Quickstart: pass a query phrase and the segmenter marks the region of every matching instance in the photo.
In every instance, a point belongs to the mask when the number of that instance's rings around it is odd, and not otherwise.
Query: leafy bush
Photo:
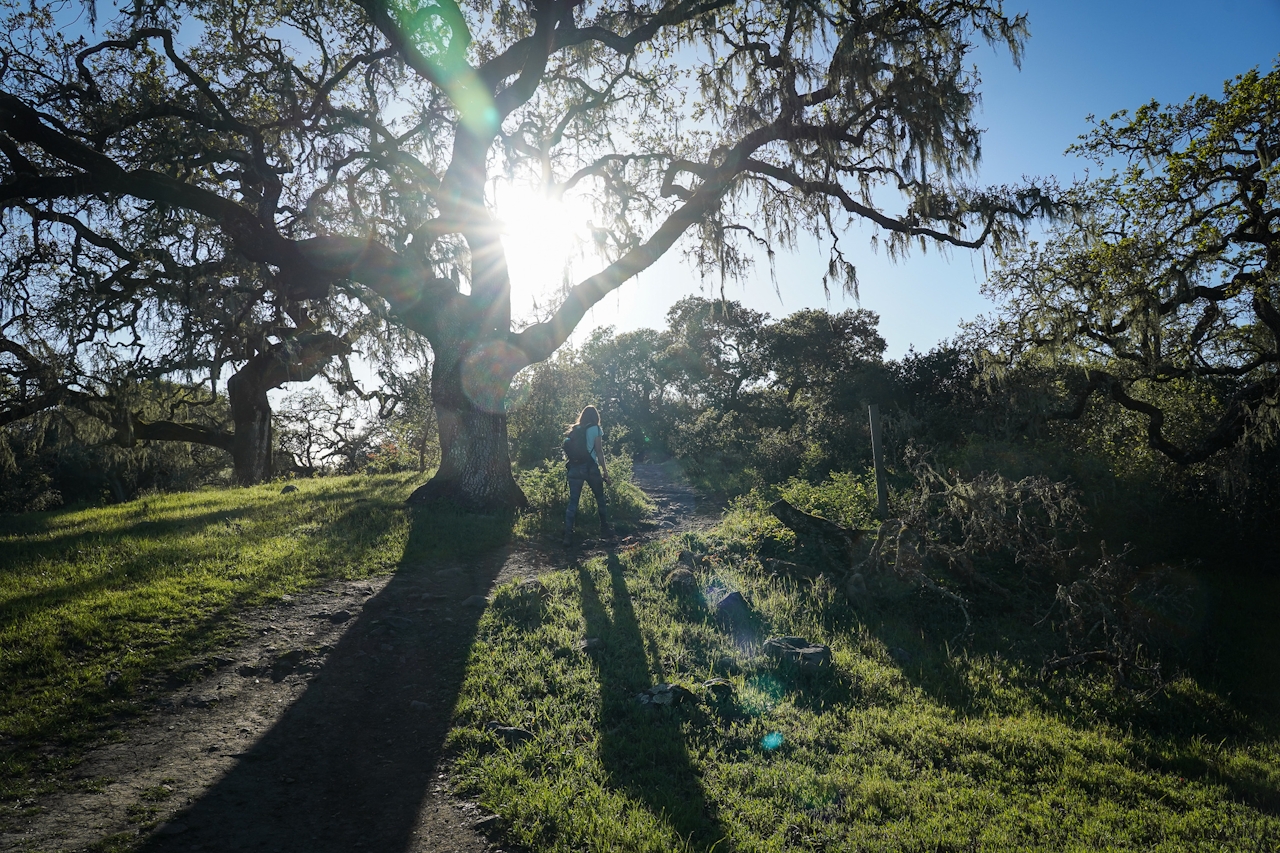
[[[873,516],[877,502],[877,491],[874,471],[868,470],[860,474],[841,472],[831,473],[825,481],[817,484],[794,478],[780,488],[779,496],[803,511],[835,521],[853,529],[865,529],[874,526]]]
[[[99,504],[112,501],[121,502],[146,493],[189,490],[210,483],[225,483],[229,472],[230,455],[217,448],[183,442],[142,442],[128,449],[112,442],[113,433],[98,421],[72,410],[56,409],[0,428],[0,512],[44,511],[68,504]]]
[[[766,557],[792,557],[796,536],[769,512],[769,506],[780,497],[806,513],[815,514],[854,529],[869,529],[875,527],[873,516],[877,501],[875,472],[868,470],[861,473],[833,472],[823,482],[813,483],[794,477],[780,485],[757,488],[733,500],[720,528],[721,535],[728,540],[742,543],[747,550]]]
[[[740,495],[787,479],[801,472],[806,449],[801,432],[762,422],[757,413],[725,412],[708,407],[689,422],[676,425],[671,441],[672,450],[682,462],[686,473],[697,485],[712,492],[728,495]]]

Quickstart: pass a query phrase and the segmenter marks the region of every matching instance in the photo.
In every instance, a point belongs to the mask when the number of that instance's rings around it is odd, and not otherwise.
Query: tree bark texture
[[[251,369],[252,361],[228,380],[227,389],[234,427],[231,448],[234,481],[241,485],[253,485],[270,479],[274,472],[272,453],[273,438],[270,405],[267,395],[267,387],[259,371]]]
[[[478,347],[468,357],[446,363],[439,357],[433,369],[432,395],[438,423],[441,460],[436,475],[409,497],[408,503],[447,505],[471,511],[491,512],[509,510],[527,506],[527,499],[512,476],[504,399],[515,371],[510,368],[515,359]]]

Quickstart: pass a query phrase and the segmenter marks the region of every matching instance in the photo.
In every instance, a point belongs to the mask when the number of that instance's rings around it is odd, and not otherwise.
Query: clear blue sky
[[[1057,176],[1064,185],[1083,172],[1084,164],[1062,153],[1087,129],[1086,115],[1106,117],[1121,109],[1133,109],[1153,99],[1176,104],[1197,93],[1220,94],[1224,81],[1258,65],[1269,72],[1280,52],[1280,0],[1222,0],[1212,3],[1183,0],[1078,0],[1074,1],[1005,3],[1007,12],[1027,11],[1031,33],[1020,72],[1006,54],[981,49],[973,55],[983,75],[983,108],[978,120],[986,130],[979,182],[993,184],[1016,181],[1022,176]],[[913,346],[922,351],[954,333],[960,321],[991,310],[978,291],[984,275],[982,256],[957,249],[946,258],[916,253],[895,263],[869,250],[870,228],[851,231],[846,238],[859,269],[861,306],[878,312],[892,358]],[[575,339],[582,340],[589,328],[612,324],[620,330],[663,326],[666,311],[674,301],[700,287],[696,275],[670,256],[607,298],[585,319]],[[728,285],[725,295],[778,317],[804,307],[827,307],[835,312],[859,304],[836,293],[828,303],[820,286],[826,256],[813,247],[777,259],[782,300],[775,292],[763,264],[748,283]]]

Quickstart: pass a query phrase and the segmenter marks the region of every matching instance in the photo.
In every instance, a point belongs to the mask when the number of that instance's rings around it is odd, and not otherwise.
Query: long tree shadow
[[[167,824],[181,833],[153,835],[140,849],[152,853],[183,850],[396,851],[436,849],[430,839],[419,838],[420,816],[439,760],[482,607],[459,607],[468,596],[485,594],[504,563],[510,520],[441,515],[418,509],[400,568],[380,593],[370,599],[302,695],[217,783]],[[441,569],[441,559],[454,561],[454,567]],[[445,604],[424,608],[424,601]]]
[[[651,663],[618,557],[611,553],[607,558],[610,587],[610,607],[607,611],[597,590],[595,579],[586,567],[579,567],[582,611],[588,636],[602,639],[600,650],[595,655],[601,685],[600,758],[613,786],[626,791],[664,819],[683,838],[699,849],[709,849],[725,836],[712,805],[705,798],[702,783],[693,766],[680,727],[680,708],[641,706],[635,695],[653,686],[652,671],[662,675],[659,661]]]

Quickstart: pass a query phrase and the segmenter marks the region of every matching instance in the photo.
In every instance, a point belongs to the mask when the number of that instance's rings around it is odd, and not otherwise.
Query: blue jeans
[[[593,462],[569,464],[567,471],[569,490],[569,500],[565,515],[565,531],[567,535],[573,532],[579,504],[584,483],[589,484],[596,500],[602,530],[608,526],[608,519],[602,474],[597,464]]]

